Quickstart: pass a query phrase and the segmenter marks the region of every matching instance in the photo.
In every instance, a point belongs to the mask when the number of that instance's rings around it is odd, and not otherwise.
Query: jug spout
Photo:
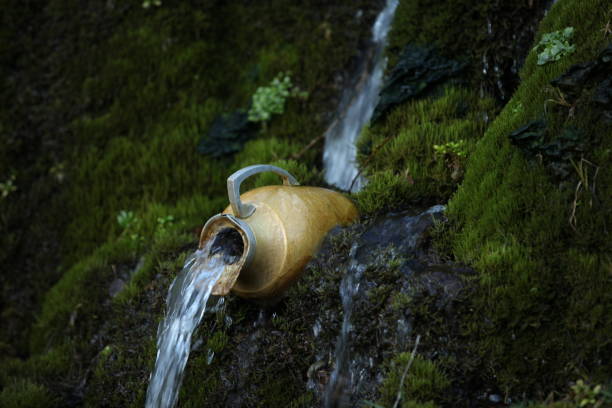
[[[231,291],[238,296],[267,303],[276,299],[294,282],[298,279],[307,263],[314,254],[328,231],[338,225],[348,225],[358,218],[358,212],[353,202],[338,192],[318,187],[299,186],[295,178],[283,169],[267,165],[256,165],[240,170],[228,178],[228,190],[230,205],[220,214],[213,216],[205,225],[200,236],[200,249],[210,240],[219,240],[220,246],[231,252],[223,274],[213,289],[213,294],[224,295]],[[284,184],[257,188],[240,195],[240,185],[247,177],[265,171],[272,171],[283,177]],[[239,249],[232,250],[232,245]]]
[[[225,265],[224,270],[212,290],[212,295],[222,296],[227,295],[235,283],[242,269],[247,268],[254,256],[255,240],[252,232],[248,225],[230,214],[219,214],[210,218],[206,223],[201,232],[199,244],[200,249],[204,248],[205,244],[212,240],[210,248],[210,256],[219,255],[223,256],[223,260]]]

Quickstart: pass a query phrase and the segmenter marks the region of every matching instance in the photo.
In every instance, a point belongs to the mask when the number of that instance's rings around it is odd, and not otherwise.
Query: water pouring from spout
[[[146,400],[146,408],[172,408],[176,403],[184,371],[190,352],[192,334],[202,318],[210,295],[226,268],[236,263],[242,255],[241,238],[236,236],[231,230],[221,231],[215,240],[211,240],[202,248],[198,250],[188,258],[182,270],[171,285],[167,297],[167,315],[159,325],[157,339],[157,354],[155,368],[151,375]]]

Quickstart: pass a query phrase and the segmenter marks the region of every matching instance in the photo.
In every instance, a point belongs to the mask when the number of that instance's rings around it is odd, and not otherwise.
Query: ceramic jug
[[[325,188],[301,186],[293,176],[283,169],[269,165],[253,165],[237,171],[228,178],[227,185],[230,205],[221,213],[210,218],[203,227],[200,238],[200,249],[210,240],[218,240],[223,247],[223,239],[237,239],[239,248],[238,260],[227,265],[221,277],[213,289],[214,295],[224,295],[231,292],[241,297],[265,302],[276,299],[293,283],[298,279],[306,265],[320,245],[327,232],[337,225],[348,225],[357,219],[358,212],[353,202],[340,193]],[[272,185],[254,189],[240,195],[240,184],[250,176],[269,171],[277,174],[283,178],[283,185]]]

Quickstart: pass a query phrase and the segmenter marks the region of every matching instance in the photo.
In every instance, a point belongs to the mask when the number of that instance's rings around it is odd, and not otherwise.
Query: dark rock
[[[567,96],[569,103],[575,105],[576,101],[584,94],[594,89],[593,95],[590,101],[595,104],[594,108],[602,111],[603,118],[606,120],[612,119],[612,44],[609,44],[599,55],[594,61],[577,64],[572,66],[563,74],[551,82],[552,85],[558,88]]]
[[[424,232],[432,226],[435,219],[440,219],[444,210],[444,206],[435,206],[417,216],[411,215],[411,212],[392,213],[380,218],[374,222],[374,224],[366,230],[360,238],[360,242],[357,252],[357,261],[361,263],[366,262],[372,255],[377,253],[382,249],[393,246],[397,252],[403,256],[414,255],[418,247],[422,242],[424,236]]]
[[[546,122],[543,120],[535,120],[521,127],[509,135],[511,142],[523,150],[533,154],[537,154],[540,148],[544,143],[546,127]]]
[[[109,289],[109,295],[113,298],[119,294],[123,289],[125,287],[125,283],[126,282],[121,279],[117,278],[111,282]]]
[[[588,62],[574,65],[568,69],[569,70],[559,77],[551,81],[552,85],[559,88],[563,92],[568,95],[575,97],[579,95],[582,90],[582,88],[593,74],[597,71],[597,64],[594,62]]]
[[[578,129],[570,126],[564,128],[559,136],[550,142],[547,142],[547,125],[545,121],[541,120],[535,120],[511,133],[510,136],[511,142],[522,150],[529,158],[537,158],[545,164],[550,169],[554,176],[563,179],[567,178],[571,171],[571,160],[577,157],[583,150],[583,135]]]
[[[403,51],[397,64],[393,69],[380,94],[380,99],[373,114],[372,123],[385,115],[395,106],[413,98],[422,97],[430,94],[441,84],[454,77],[458,76],[466,65],[462,63],[439,56],[432,47],[421,47],[414,45],[407,45]]]
[[[608,78],[601,83],[596,90],[592,100],[603,107],[608,108],[612,107],[612,78]]]
[[[459,267],[452,265],[439,264],[441,265],[432,265],[428,266],[414,276],[411,280],[413,291],[421,292],[424,295],[435,299],[435,305],[437,309],[451,311],[452,302],[457,298],[464,286],[461,276],[468,272],[467,268]]]
[[[219,157],[233,154],[241,150],[244,144],[254,136],[259,128],[257,124],[248,120],[248,114],[243,111],[239,110],[232,113],[219,116],[213,122],[207,134],[203,136],[197,148],[199,153],[215,157]]]

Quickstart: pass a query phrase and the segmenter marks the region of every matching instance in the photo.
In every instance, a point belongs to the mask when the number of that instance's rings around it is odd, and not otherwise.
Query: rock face
[[[333,231],[311,264],[310,269],[325,271],[346,271],[341,288],[352,270],[358,269],[362,271],[352,282],[354,289],[350,306],[352,310],[347,310],[346,294],[342,293],[343,314],[351,313],[351,321],[345,336],[339,336],[335,348],[329,348],[329,340],[323,341],[324,335],[315,339],[317,360],[310,367],[310,385],[320,399],[324,390],[328,392],[326,406],[357,406],[365,400],[374,400],[386,372],[383,362],[391,356],[408,350],[420,333],[416,319],[419,313],[416,309],[422,306],[416,299],[424,299],[436,309],[449,314],[453,314],[453,305],[463,289],[462,276],[471,271],[466,268],[438,263],[429,245],[431,229],[436,225],[444,223],[443,206],[437,205],[415,216],[414,210],[387,214],[365,223]],[[348,257],[341,259],[334,257],[338,241],[350,237],[351,247]],[[333,367],[339,377],[338,384],[331,393],[326,382]],[[329,327],[335,324],[319,317],[316,327]],[[349,361],[339,363],[343,366],[338,372],[339,359],[344,357]],[[338,350],[349,349],[345,356],[339,355]]]
[[[432,47],[426,48],[408,44],[403,51],[398,62],[391,72],[382,89],[379,102],[374,111],[372,122],[376,121],[386,114],[395,106],[408,100],[426,96],[434,92],[437,86],[450,79],[458,77],[467,64],[462,63],[439,56]]]

